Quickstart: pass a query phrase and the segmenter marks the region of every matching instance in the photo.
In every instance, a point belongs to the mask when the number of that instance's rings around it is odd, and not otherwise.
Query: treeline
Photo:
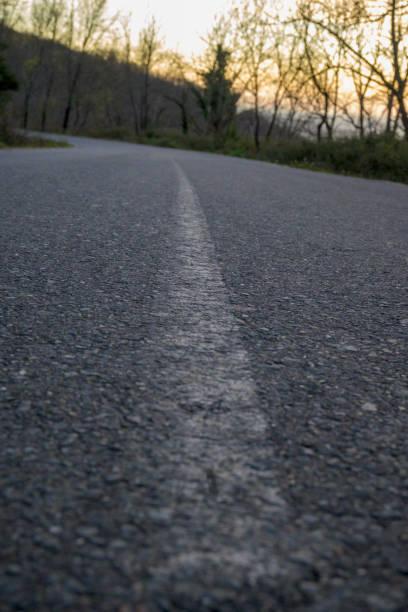
[[[147,134],[170,129],[210,136],[219,142],[238,133],[251,137],[257,151],[264,142],[304,137],[329,140],[339,135],[349,134],[361,137],[385,132],[408,139],[408,2],[401,0],[300,0],[291,12],[277,0],[242,0],[233,2],[226,13],[217,17],[211,30],[205,37],[206,48],[199,57],[187,58],[166,48],[156,21],[152,19],[133,38],[129,18],[122,15],[109,16],[106,0],[34,0],[28,3],[20,0],[0,0],[0,42],[8,46],[5,55],[7,67],[20,83],[19,91],[13,94],[11,110],[14,124],[24,128],[65,131]]]
[[[167,99],[176,96],[177,86],[172,80],[157,78],[154,73],[156,58],[161,42],[154,20],[140,33],[141,43],[137,48],[131,47],[129,21],[119,15],[108,17],[106,0],[82,0],[68,3],[64,0],[35,0],[29,4],[16,0],[0,1],[0,40],[6,47],[5,55],[8,67],[19,83],[19,90],[12,98],[12,112],[15,125],[25,129],[73,131],[113,128],[133,129],[138,133],[143,132],[150,126],[177,124],[177,109],[172,109]],[[165,110],[166,118],[159,123]]]

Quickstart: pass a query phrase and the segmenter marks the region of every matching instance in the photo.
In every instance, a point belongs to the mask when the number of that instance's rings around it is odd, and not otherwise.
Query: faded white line
[[[154,341],[159,365],[156,374],[157,385],[163,388],[158,409],[168,413],[173,429],[169,441],[163,444],[160,452],[163,462],[167,461],[167,471],[158,494],[161,500],[161,517],[169,521],[169,529],[163,543],[163,563],[155,564],[153,585],[166,579],[175,584],[182,575],[203,573],[225,583],[227,573],[230,579],[255,581],[261,575],[276,573],[277,565],[271,543],[267,541],[272,521],[285,514],[285,506],[273,481],[273,474],[270,467],[273,451],[267,437],[267,420],[258,405],[255,385],[251,376],[248,356],[240,338],[238,325],[233,314],[205,217],[195,192],[182,170],[176,166],[179,184],[177,203],[177,250],[168,270],[164,271],[162,282],[166,287],[157,299],[156,313],[160,318]]]

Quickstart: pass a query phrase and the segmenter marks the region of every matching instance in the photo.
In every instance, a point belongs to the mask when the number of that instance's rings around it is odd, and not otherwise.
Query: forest
[[[375,150],[375,165],[390,166],[389,156],[393,158],[393,168],[407,166],[408,116],[408,1],[401,0],[298,0],[290,10],[280,0],[232,0],[227,11],[214,17],[213,28],[203,34],[205,49],[200,55],[187,57],[167,47],[156,19],[152,17],[138,32],[132,32],[130,15],[111,14],[107,0],[0,0],[0,53],[1,61],[0,104],[11,125],[24,129],[85,134],[175,146],[221,150],[240,155],[265,156],[274,161],[303,163],[324,167],[326,162],[343,164],[345,155],[350,165]],[[397,169],[398,180],[404,180],[406,170]],[[342,143],[342,157],[334,143]]]

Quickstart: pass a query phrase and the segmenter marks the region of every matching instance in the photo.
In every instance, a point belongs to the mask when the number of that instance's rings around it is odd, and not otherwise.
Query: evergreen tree
[[[7,98],[7,93],[11,91],[16,91],[18,88],[18,83],[14,76],[10,73],[5,63],[5,61],[1,53],[5,49],[4,45],[0,45],[0,111],[4,108],[5,102]]]
[[[236,106],[240,95],[233,91],[232,82],[227,76],[228,64],[230,56],[230,52],[224,48],[222,44],[217,44],[212,64],[208,69],[199,73],[202,84],[201,88],[194,86],[192,88],[197,103],[207,127],[207,131],[213,134],[217,143],[221,143],[228,134],[236,114]]]

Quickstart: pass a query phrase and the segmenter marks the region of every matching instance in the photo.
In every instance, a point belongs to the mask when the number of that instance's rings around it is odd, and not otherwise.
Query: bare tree
[[[271,40],[272,36],[271,23],[267,13],[268,0],[243,0],[232,9],[231,17],[238,34],[238,43],[240,48],[242,60],[242,68],[240,72],[243,88],[249,95],[252,100],[254,115],[254,125],[253,134],[256,150],[259,150],[260,146],[261,102],[262,92],[271,69],[272,51]]]
[[[29,47],[26,60],[22,63],[24,72],[23,87],[24,91],[23,100],[22,125],[23,129],[27,129],[29,121],[29,113],[31,100],[41,78],[45,80],[45,93],[42,111],[41,129],[45,128],[48,103],[53,83],[55,71],[55,63],[52,56],[55,51],[55,45],[50,45],[48,41],[55,43],[61,33],[61,24],[65,9],[65,0],[35,0],[31,3],[30,12],[30,33],[35,35],[26,40]]]
[[[271,114],[265,138],[269,140],[275,129],[279,126],[280,133],[284,124],[284,131],[291,135],[295,123],[295,119],[300,107],[299,101],[304,87],[304,79],[300,77],[300,43],[298,33],[286,24],[279,24],[275,20],[271,53],[272,61],[270,78],[271,88],[270,100],[271,108]]]
[[[174,91],[165,95],[167,99],[178,107],[180,115],[180,128],[183,134],[187,134],[190,130],[191,116],[190,108],[191,90],[191,83],[188,77],[188,73],[190,69],[189,65],[183,55],[178,52],[172,51],[166,52],[166,64],[167,70],[162,74],[166,79],[174,85]]]
[[[160,34],[160,29],[155,18],[153,16],[145,27],[140,31],[137,45],[135,51],[135,59],[138,66],[142,72],[142,85],[139,98],[139,124],[141,132],[145,132],[149,127],[151,116],[151,85],[152,75],[160,60],[163,46],[163,39]]]
[[[133,127],[135,134],[139,134],[139,119],[137,97],[137,92],[135,91],[134,82],[135,66],[133,60],[133,51],[131,39],[132,38],[131,23],[131,13],[122,17],[120,21],[122,28],[124,44],[124,48],[122,61],[125,73],[125,79],[127,87],[127,91],[131,109],[133,121]]]
[[[69,125],[75,97],[86,59],[86,54],[97,49],[104,35],[115,22],[119,16],[108,18],[106,14],[107,6],[107,0],[72,0],[66,22],[64,42],[68,46],[66,61],[66,74],[67,92],[62,124],[62,128],[65,132]]]
[[[41,112],[41,132],[46,129],[48,109],[50,99],[55,80],[56,72],[56,59],[55,55],[56,47],[55,43],[61,39],[62,35],[62,28],[64,16],[66,15],[66,0],[40,0],[34,4],[38,7],[33,16],[35,20],[38,19],[39,23],[38,29],[42,31],[42,36],[48,40],[46,61],[44,68],[44,95]]]
[[[121,23],[124,43],[123,62],[127,86],[128,96],[132,113],[134,133],[139,134],[147,130],[150,124],[152,116],[151,93],[152,79],[162,59],[163,53],[163,41],[158,23],[153,16],[144,27],[140,30],[136,46],[132,46],[131,15],[122,16]]]
[[[373,82],[373,69],[365,71],[361,59],[357,58],[350,62],[346,57],[345,68],[345,72],[350,75],[353,83],[353,92],[351,98],[343,94],[343,100],[341,104],[341,109],[345,118],[356,130],[361,139],[366,135],[367,128],[372,131],[374,124],[373,115],[375,111],[374,107],[379,107],[378,92],[375,88]],[[364,46],[364,37],[363,32],[360,32],[356,40],[359,49],[363,54]],[[381,50],[377,42],[374,59],[380,55]]]
[[[299,12],[302,18],[328,34],[342,46],[349,57],[362,64],[360,72],[366,80],[369,76],[371,81],[381,89],[385,89],[390,95],[391,104],[396,103],[406,139],[408,140],[408,109],[406,95],[408,80],[408,3],[404,0],[380,0],[373,2],[366,0],[330,0],[323,1],[319,0],[300,0],[299,5]],[[358,34],[364,29],[367,44],[362,50],[358,43]],[[376,53],[377,48],[381,48],[381,54]]]
[[[2,42],[4,29],[9,28],[14,29],[22,22],[25,9],[26,9],[26,2],[23,0],[0,0],[0,42]]]
[[[297,21],[296,26],[302,46],[301,61],[299,68],[303,81],[302,103],[306,112],[310,112],[315,117],[317,141],[321,140],[325,131],[327,138],[332,139],[335,126],[340,106],[340,90],[341,78],[344,74],[344,46],[340,40],[330,38],[325,31],[318,28],[302,15]]]

